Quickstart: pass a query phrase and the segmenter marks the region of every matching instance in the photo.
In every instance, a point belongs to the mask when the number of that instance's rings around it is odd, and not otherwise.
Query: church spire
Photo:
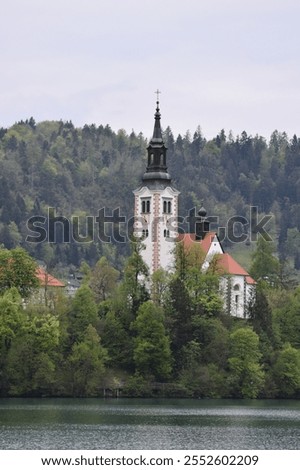
[[[155,118],[155,122],[154,127],[153,136],[151,140],[152,143],[157,142],[159,142],[163,144],[163,140],[162,135],[160,121],[161,116],[159,106],[159,101],[156,102],[157,107],[156,108],[156,112],[154,116]]]
[[[157,92],[156,111],[154,117],[155,119],[153,135],[147,148],[148,156],[148,163],[146,171],[143,177],[143,181],[158,181],[164,180],[170,183],[171,179],[167,171],[166,160],[166,156],[167,148],[164,143],[162,135],[161,126],[160,122],[161,116],[159,105],[158,94],[160,93],[158,89]]]

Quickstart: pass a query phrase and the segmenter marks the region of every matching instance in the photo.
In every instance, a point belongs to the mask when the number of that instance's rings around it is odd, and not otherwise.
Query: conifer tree
[[[275,249],[274,244],[270,241],[265,240],[262,236],[258,238],[256,249],[253,255],[250,271],[251,276],[257,281],[262,280],[266,281],[269,285],[274,286],[278,285],[279,281],[280,269],[280,263],[278,259],[274,256]]]
[[[136,367],[136,371],[142,375],[148,377],[152,377],[157,380],[165,380],[170,377],[171,369],[171,353],[169,340],[165,330],[162,310],[152,302],[149,301],[140,306],[137,317],[132,326],[136,332],[134,355],[134,359]]]

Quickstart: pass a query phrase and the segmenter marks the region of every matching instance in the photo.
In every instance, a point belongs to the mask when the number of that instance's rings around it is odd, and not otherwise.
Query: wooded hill
[[[71,122],[44,122],[36,124],[32,118],[0,131],[0,242],[11,251],[0,249],[0,396],[102,396],[103,388],[122,391],[124,396],[173,396],[255,398],[300,398],[300,292],[283,272],[284,261],[299,269],[300,247],[299,237],[300,219],[300,139],[274,132],[269,141],[259,136],[251,137],[244,132],[240,137],[225,136],[224,131],[208,142],[199,131],[174,138],[169,127],[164,132],[168,149],[168,165],[175,185],[180,191],[180,214],[186,216],[192,207],[204,204],[209,215],[219,216],[222,227],[231,216],[237,215],[249,218],[249,205],[257,205],[261,214],[273,212],[276,222],[270,228],[280,260],[274,254],[274,245],[260,238],[253,251],[250,273],[258,282],[256,299],[249,305],[249,319],[236,319],[224,314],[218,290],[219,280],[216,272],[201,272],[198,261],[191,256],[178,263],[173,276],[158,270],[152,278],[152,299],[142,280],[147,270],[141,258],[138,243],[130,249],[129,244],[81,243],[62,243],[62,232],[54,243],[25,243],[27,220],[33,216],[47,216],[48,207],[54,207],[57,215],[68,217],[75,214],[83,221],[86,216],[96,216],[102,207],[111,210],[120,207],[121,214],[131,216],[133,211],[133,189],[137,187],[145,170],[147,141],[142,134],[127,134],[121,130],[116,133],[107,126],[86,126],[77,130]],[[20,245],[48,265],[48,269],[57,271],[70,266],[77,269],[83,260],[92,266],[82,265],[83,282],[73,299],[62,294],[53,305],[28,304],[25,309],[22,300],[34,288],[35,267],[25,251],[15,247]],[[18,259],[6,269],[8,259]],[[241,252],[249,248],[244,241]],[[225,240],[228,249],[235,248]]]
[[[0,241],[7,249],[21,245],[36,258],[44,261],[51,270],[59,265],[78,267],[83,260],[93,265],[103,254],[120,269],[123,262],[123,257],[128,255],[128,244],[107,245],[99,242],[79,244],[74,242],[62,244],[58,233],[57,243],[24,243],[28,232],[26,225],[28,219],[35,215],[47,216],[47,207],[54,207],[57,215],[68,217],[77,214],[82,222],[86,216],[91,215],[96,217],[100,208],[105,207],[108,212],[118,207],[123,215],[129,216],[133,214],[133,190],[138,186],[146,165],[146,155],[147,139],[141,134],[128,134],[123,130],[115,132],[108,126],[86,125],[82,128],[75,128],[72,122],[47,121],[36,124],[34,118],[19,122],[8,129],[0,128]],[[168,148],[167,163],[175,186],[180,192],[180,215],[185,216],[192,207],[204,204],[209,215],[220,216],[219,226],[225,226],[230,216],[239,215],[249,219],[249,205],[256,205],[260,212],[274,214],[276,223],[270,226],[280,259],[288,259],[290,266],[300,269],[300,139],[296,136],[290,139],[285,133],[274,131],[269,140],[260,136],[249,136],[245,131],[238,137],[228,136],[222,130],[213,140],[207,140],[199,128],[195,132],[175,137],[169,127],[164,130],[165,142]]]

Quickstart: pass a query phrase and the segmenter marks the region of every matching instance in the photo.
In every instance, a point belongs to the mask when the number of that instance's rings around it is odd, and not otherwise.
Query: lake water
[[[300,449],[300,401],[252,400],[248,401],[230,400],[190,400],[110,399],[0,399],[0,449],[159,449]]]

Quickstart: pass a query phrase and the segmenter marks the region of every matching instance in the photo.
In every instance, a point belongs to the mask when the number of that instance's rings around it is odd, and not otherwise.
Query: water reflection
[[[199,400],[152,400],[50,399],[2,399],[0,403],[0,449],[7,449],[300,449],[300,403],[296,401],[275,401]]]

